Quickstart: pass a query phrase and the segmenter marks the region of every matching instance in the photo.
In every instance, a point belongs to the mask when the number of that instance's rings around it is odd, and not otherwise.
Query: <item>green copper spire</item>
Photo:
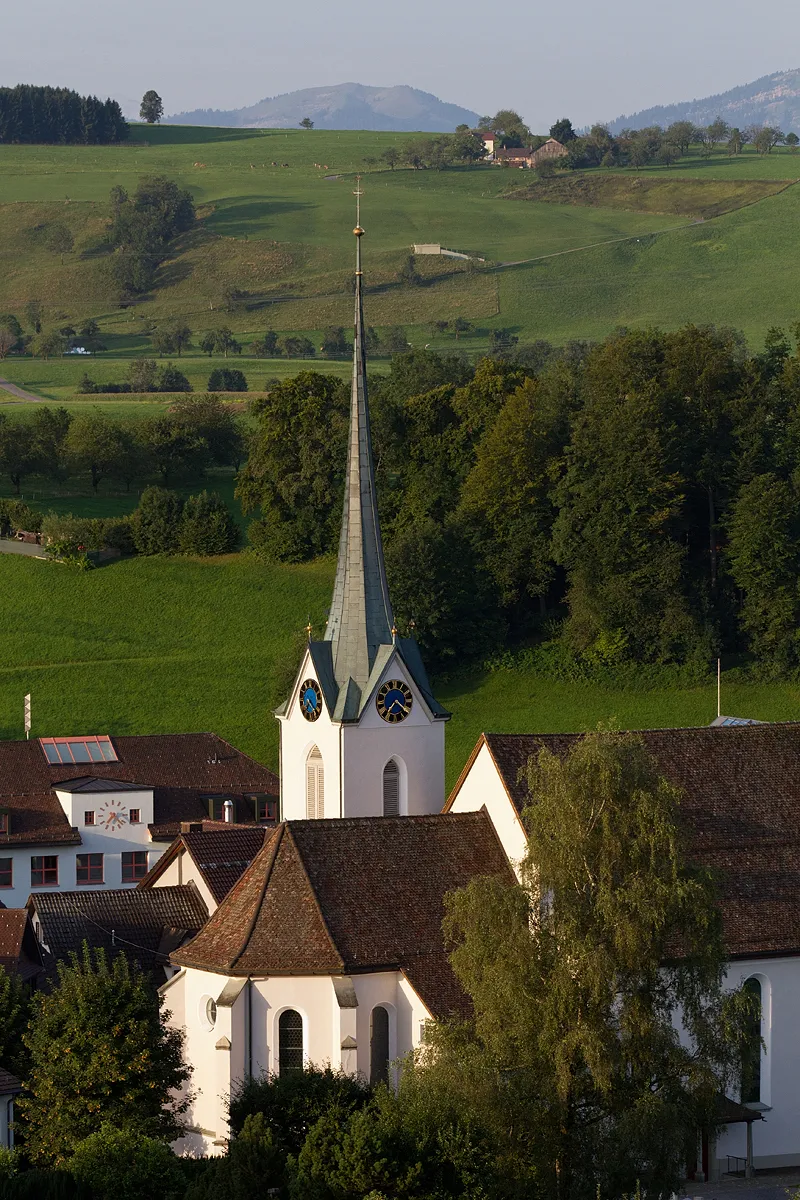
[[[360,178],[357,199],[354,351],[347,469],[342,523],[335,586],[324,639],[331,643],[334,676],[339,687],[345,687],[350,679],[362,690],[369,679],[379,646],[392,644],[393,616],[386,577],[377,506],[368,406],[362,288],[361,242],[364,232],[360,225]]]

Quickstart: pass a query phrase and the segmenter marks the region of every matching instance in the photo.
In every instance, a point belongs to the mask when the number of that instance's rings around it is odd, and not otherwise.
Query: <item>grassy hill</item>
[[[271,714],[298,659],[308,615],[321,630],[332,584],[333,562],[269,568],[244,554],[215,560],[132,559],[84,574],[58,564],[0,555],[0,721],[0,737],[22,737],[23,696],[32,693],[34,736],[91,732],[130,733],[213,730],[273,767],[277,767],[277,724]],[[447,734],[447,779],[451,786],[481,731],[582,730],[616,717],[622,727],[706,724],[715,716],[715,681],[694,688],[618,689],[548,680],[522,669],[477,673],[441,684],[436,692],[454,713]],[[762,686],[724,683],[724,710],[767,719],[797,718],[800,713],[800,688],[792,684]]]
[[[365,170],[364,222],[368,228],[366,318],[377,327],[404,324],[411,344],[454,345],[451,336],[432,338],[429,321],[464,316],[476,325],[461,346],[474,354],[485,348],[491,328],[511,328],[522,340],[601,336],[620,323],[714,321],[740,326],[753,341],[770,326],[795,320],[800,269],[789,249],[800,232],[797,188],[800,158],[782,147],[761,158],[748,147],[740,157],[687,158],[675,167],[589,173],[530,188],[530,175],[484,166],[443,171],[381,170],[363,163],[412,135],[346,131],[258,130],[135,126],[130,144],[116,147],[0,146],[0,310],[21,312],[30,297],[43,301],[48,324],[98,318],[108,345],[108,378],[120,378],[127,357],[150,351],[145,322],[183,317],[198,331],[225,321],[246,341],[267,328],[318,336],[326,324],[350,325],[354,174]],[[178,241],[150,296],[121,308],[100,246],[111,185],[134,188],[141,175],[162,172],[193,190],[201,218],[198,229]],[[71,393],[86,364],[5,364],[0,373],[55,399]],[[423,286],[401,285],[396,275],[413,242],[433,241],[487,260],[473,265],[441,258],[417,258]],[[67,223],[76,241],[63,263],[46,246],[52,224]],[[242,362],[256,389],[297,363]],[[220,310],[229,287],[247,294],[237,312]],[[192,383],[203,387],[208,360],[189,363]]]

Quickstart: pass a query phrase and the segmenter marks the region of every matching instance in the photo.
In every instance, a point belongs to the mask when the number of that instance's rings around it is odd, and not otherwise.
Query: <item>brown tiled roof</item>
[[[445,895],[477,875],[502,874],[513,877],[490,820],[484,812],[443,816],[292,821],[276,827],[251,865],[195,939],[171,955],[174,963],[230,974],[349,974],[401,968],[434,1016],[463,1006],[464,998],[452,974],[443,945],[441,928]]]
[[[0,913],[0,965],[8,974],[18,974],[24,981],[42,972],[42,958],[38,943],[30,923],[29,915],[26,909],[4,909]]]
[[[189,854],[217,903],[225,897],[260,850],[267,834],[274,827],[248,826],[218,822],[204,822],[202,830],[182,832],[138,885],[139,889],[152,887],[178,854],[185,852]]]
[[[725,939],[731,957],[800,953],[800,722],[756,725],[650,730],[638,733],[652,755],[659,771],[682,791],[680,814],[691,860],[713,870],[721,899]],[[486,743],[517,812],[521,813],[529,799],[526,772],[528,760],[543,747],[564,756],[582,734],[503,735],[486,734],[475,749]],[[466,773],[465,769],[445,808],[450,808]]]
[[[113,737],[113,742],[119,761],[50,766],[38,741],[0,741],[0,807],[10,810],[9,835],[0,835],[0,845],[29,844],[80,843],[80,835],[70,827],[53,788],[64,781],[91,778],[120,781],[154,789],[154,822],[150,829],[155,840],[170,840],[179,832],[181,821],[201,820],[209,815],[204,797],[215,794],[236,796],[239,819],[256,819],[250,803],[243,798],[249,793],[279,794],[276,775],[213,733]]]
[[[103,948],[109,956],[122,952],[148,972],[156,973],[167,963],[169,951],[177,944],[201,929],[208,916],[206,907],[195,885],[191,883],[147,890],[125,889],[32,892],[26,909],[37,918],[40,926],[40,940],[47,946],[46,965],[51,972],[56,960],[67,958],[71,951],[80,952],[84,941],[94,948]]]

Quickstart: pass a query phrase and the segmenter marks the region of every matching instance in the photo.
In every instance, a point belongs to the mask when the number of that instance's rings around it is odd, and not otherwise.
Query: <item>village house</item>
[[[22,908],[32,890],[135,888],[181,830],[181,823],[213,820],[259,825],[272,824],[277,816],[278,781],[273,773],[212,733],[112,737],[108,735],[0,741],[0,899],[8,908]]]

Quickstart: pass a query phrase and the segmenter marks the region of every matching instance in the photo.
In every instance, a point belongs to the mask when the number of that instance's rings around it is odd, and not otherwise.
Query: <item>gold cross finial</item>
[[[306,628],[307,637],[309,642],[311,641],[311,637],[313,628],[309,618]]]

